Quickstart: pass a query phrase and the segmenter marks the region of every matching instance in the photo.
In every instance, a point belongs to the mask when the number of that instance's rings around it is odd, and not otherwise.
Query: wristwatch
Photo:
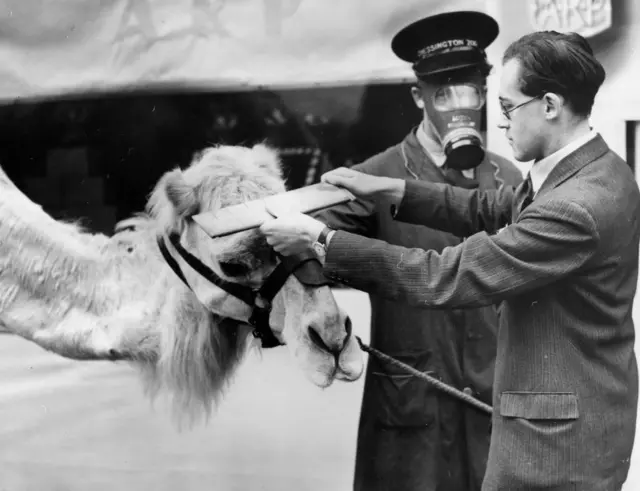
[[[317,239],[312,245],[315,252],[317,256],[322,258],[326,255],[328,243],[327,245],[327,239],[330,233],[334,230],[326,225],[319,235]]]

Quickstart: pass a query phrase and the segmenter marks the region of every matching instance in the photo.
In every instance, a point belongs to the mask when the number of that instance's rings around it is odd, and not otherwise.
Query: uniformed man
[[[484,149],[484,136],[481,128],[486,95],[486,78],[491,69],[484,50],[498,35],[498,25],[494,19],[479,12],[452,12],[422,19],[404,28],[393,38],[391,46],[395,54],[412,65],[417,78],[411,92],[416,105],[423,113],[423,121],[398,144],[354,167],[363,172],[397,178],[451,183],[469,188],[492,189],[504,184],[515,186],[522,180],[522,173],[507,160]],[[426,382],[374,357],[369,357],[359,428],[354,486],[356,491],[463,491],[480,489],[485,470],[490,438],[490,416],[432,388]],[[473,310],[424,310],[372,297],[371,345],[378,349],[490,404],[496,346],[497,306]],[[315,216],[333,228],[381,239],[392,244],[438,250],[458,244],[463,238],[423,227],[409,225],[392,220],[388,209],[377,209],[373,203],[357,201],[319,213]],[[427,324],[429,329],[415,328]]]

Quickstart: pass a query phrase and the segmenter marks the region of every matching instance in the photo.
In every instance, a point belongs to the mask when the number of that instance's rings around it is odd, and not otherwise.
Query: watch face
[[[324,246],[320,243],[318,242],[314,242],[313,244],[313,248],[317,256],[324,256],[325,254],[325,250]]]

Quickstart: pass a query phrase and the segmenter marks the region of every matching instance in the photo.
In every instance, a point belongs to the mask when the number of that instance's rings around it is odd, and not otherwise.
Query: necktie
[[[520,214],[532,203],[534,196],[534,191],[530,175],[529,173],[526,180],[524,181],[522,190],[523,196],[520,208]]]
[[[445,164],[442,168],[443,174],[447,183],[456,186],[468,189],[474,189],[478,187],[479,183],[475,179],[471,179],[464,176],[460,170],[449,168]]]

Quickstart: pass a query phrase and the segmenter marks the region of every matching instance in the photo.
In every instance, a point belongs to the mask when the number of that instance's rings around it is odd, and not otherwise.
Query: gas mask
[[[484,87],[470,81],[464,82],[454,82],[435,86],[425,99],[427,113],[431,124],[436,134],[440,138],[446,158],[445,165],[450,168],[460,170],[475,168],[483,161],[485,153],[480,129],[482,120],[482,108],[485,103],[485,96]]]

